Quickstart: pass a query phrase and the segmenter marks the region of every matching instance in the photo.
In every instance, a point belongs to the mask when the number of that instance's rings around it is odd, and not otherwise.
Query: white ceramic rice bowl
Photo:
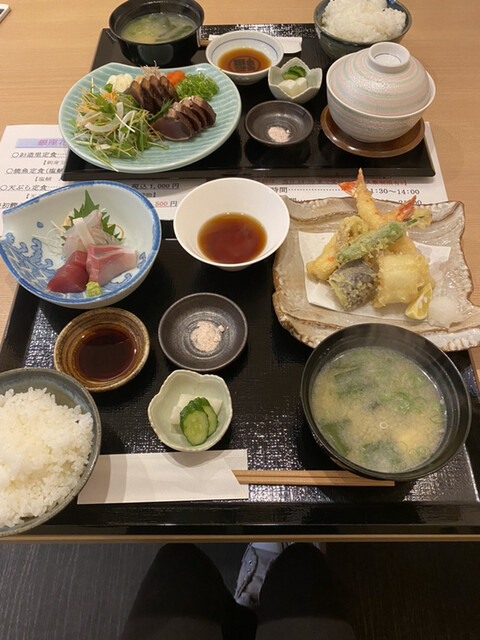
[[[435,86],[432,78],[428,75],[431,89],[431,97],[427,104],[415,112],[403,115],[385,116],[362,112],[346,104],[337,98],[329,89],[327,73],[327,103],[332,119],[343,132],[357,140],[369,143],[375,143],[391,141],[404,135],[417,124],[435,97]]]
[[[244,178],[220,178],[203,184],[195,188],[183,199],[177,209],[174,221],[174,232],[182,248],[195,258],[205,263],[230,271],[236,271],[254,264],[273,254],[283,243],[288,233],[290,221],[288,209],[283,199],[269,187],[257,181]],[[255,258],[246,262],[232,264],[215,262],[206,257],[199,248],[198,239],[199,230],[205,222],[215,216],[227,213],[240,213],[249,215],[262,224],[267,234],[266,244],[262,252]]]
[[[432,78],[417,59],[413,57],[404,46],[392,42],[380,42],[368,48],[342,57],[334,62],[329,68],[326,75],[327,103],[332,119],[342,131],[357,140],[369,143],[377,143],[390,141],[402,136],[416,125],[435,97],[435,85]]]
[[[91,450],[86,467],[75,485],[64,498],[52,506],[43,514],[33,517],[26,517],[19,524],[9,527],[0,527],[0,537],[15,535],[21,534],[42,524],[52,518],[65,508],[78,494],[86,483],[92,472],[100,453],[101,441],[101,419],[97,406],[90,393],[76,380],[70,376],[56,370],[30,367],[10,370],[0,373],[0,395],[4,395],[9,389],[13,389],[15,393],[27,392],[29,388],[38,389],[46,389],[47,393],[54,395],[57,404],[71,407],[80,406],[82,413],[91,413],[93,421],[93,436]]]
[[[0,254],[9,270],[21,286],[40,298],[60,306],[78,309],[90,309],[115,304],[129,295],[142,283],[150,270],[158,252],[161,240],[161,226],[154,207],[144,196],[134,189],[122,184],[108,181],[90,181],[76,183],[45,193],[3,213],[3,234],[0,238]],[[70,211],[80,208],[84,201],[85,191],[89,193],[93,201],[110,214],[110,222],[118,224],[125,232],[125,245],[136,247],[138,254],[138,262],[135,268],[118,275],[110,282],[103,286],[101,295],[88,298],[85,292],[64,294],[48,291],[47,284],[57,269],[64,264],[64,259],[59,249],[50,242],[52,222],[60,226]]]

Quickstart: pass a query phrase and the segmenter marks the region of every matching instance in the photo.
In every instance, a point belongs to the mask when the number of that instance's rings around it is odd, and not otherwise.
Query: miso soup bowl
[[[117,7],[109,17],[109,28],[112,35],[118,42],[123,55],[130,61],[139,66],[152,66],[167,67],[187,65],[199,47],[199,33],[204,20],[204,9],[194,0],[128,0]],[[122,35],[125,28],[131,21],[145,15],[162,13],[181,15],[190,19],[193,24],[193,28],[191,32],[183,37],[160,43],[148,44],[128,40]]]
[[[461,375],[449,357],[434,344],[419,334],[391,325],[379,323],[367,323],[348,327],[333,333],[316,347],[308,359],[303,372],[301,383],[301,399],[305,415],[315,440],[340,466],[354,473],[371,478],[399,481],[410,481],[440,470],[455,456],[466,440],[470,428],[472,408],[468,391]],[[388,348],[410,359],[427,375],[437,388],[444,401],[446,413],[446,430],[440,445],[430,458],[415,468],[400,472],[380,472],[363,467],[351,461],[334,448],[322,432],[314,416],[312,405],[312,395],[315,381],[320,371],[336,357],[352,349],[367,346],[374,346]]]

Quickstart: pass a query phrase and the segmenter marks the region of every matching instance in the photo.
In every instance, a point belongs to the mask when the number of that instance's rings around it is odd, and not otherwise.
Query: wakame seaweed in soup
[[[145,44],[156,44],[173,41],[185,37],[196,30],[196,25],[191,19],[184,15],[164,12],[144,15],[134,19],[124,28],[121,35],[125,39],[133,42]]]
[[[398,472],[416,468],[432,456],[441,443],[446,427],[446,411],[443,399],[433,382],[413,361],[395,351],[381,347],[360,347],[352,349],[337,356],[318,373],[312,388],[312,411],[319,429],[334,449],[345,458],[367,469],[382,472]]]

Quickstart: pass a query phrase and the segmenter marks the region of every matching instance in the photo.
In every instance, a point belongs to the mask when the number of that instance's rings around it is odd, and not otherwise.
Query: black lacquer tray
[[[172,235],[170,225],[163,222],[164,236],[157,260],[149,276],[136,292],[117,305],[138,315],[148,328],[151,340],[151,352],[145,367],[137,377],[119,390],[95,395],[101,416],[103,429],[101,453],[160,452],[168,450],[159,441],[148,423],[147,405],[167,375],[175,368],[164,356],[157,339],[157,327],[164,311],[180,297],[196,292],[206,291],[228,296],[245,312],[249,327],[247,346],[237,360],[219,372],[231,390],[234,413],[231,427],[216,449],[247,448],[250,469],[328,469],[336,467],[315,443],[303,414],[299,395],[301,374],[311,350],[280,327],[272,306],[272,258],[243,271],[227,272],[196,261],[184,252]],[[271,486],[251,486],[249,500],[103,505],[70,505],[52,520],[24,535],[67,536],[98,535],[102,536],[155,534],[169,536],[283,535],[286,540],[296,535],[344,534],[349,535],[387,534],[480,534],[480,507],[478,489],[480,482],[480,412],[473,372],[466,351],[451,354],[469,387],[474,407],[474,423],[466,445],[442,471],[413,483],[397,484],[394,488]],[[0,354],[0,371],[25,366],[53,367],[53,347],[60,330],[79,312],[51,305],[19,287]]]
[[[156,174],[134,174],[117,173],[91,164],[69,151],[62,176],[62,180],[71,181],[98,179],[117,180],[158,176],[180,178],[205,178],[210,179],[228,176],[237,176],[253,178],[294,177],[312,178],[356,175],[360,165],[367,177],[430,177],[436,175],[424,140],[408,152],[392,158],[364,158],[347,152],[334,145],[323,132],[320,123],[321,114],[326,104],[325,77],[320,92],[315,98],[304,105],[312,114],[315,125],[312,133],[306,141],[290,148],[281,149],[268,147],[250,139],[245,129],[244,118],[249,109],[260,102],[274,99],[268,87],[267,78],[254,85],[238,87],[242,102],[242,115],[236,131],[219,149],[205,158],[186,167]],[[234,29],[255,28],[279,36],[302,36],[302,51],[299,55],[309,67],[320,67],[326,72],[329,62],[321,50],[312,24],[279,25],[239,25],[205,26],[202,33],[203,38]],[[96,68],[109,62],[131,63],[123,56],[117,43],[108,29],[104,29],[101,33],[92,68]],[[191,61],[197,63],[206,61],[204,49],[200,49]]]

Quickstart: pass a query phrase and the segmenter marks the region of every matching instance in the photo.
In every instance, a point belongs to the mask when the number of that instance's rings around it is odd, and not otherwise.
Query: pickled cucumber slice
[[[306,77],[306,70],[302,67],[298,65],[293,65],[288,68],[288,70],[282,74],[283,79],[288,80],[290,79],[295,80],[301,77]]]
[[[198,400],[207,416],[209,421],[208,436],[212,435],[216,431],[218,424],[218,420],[217,415],[214,410],[209,401],[206,398],[202,397],[197,399]]]
[[[207,414],[204,410],[202,404],[198,402],[198,397],[187,404],[182,410],[180,414],[180,427],[188,442],[193,445],[197,446],[204,443],[208,437],[209,425],[209,420]]]

